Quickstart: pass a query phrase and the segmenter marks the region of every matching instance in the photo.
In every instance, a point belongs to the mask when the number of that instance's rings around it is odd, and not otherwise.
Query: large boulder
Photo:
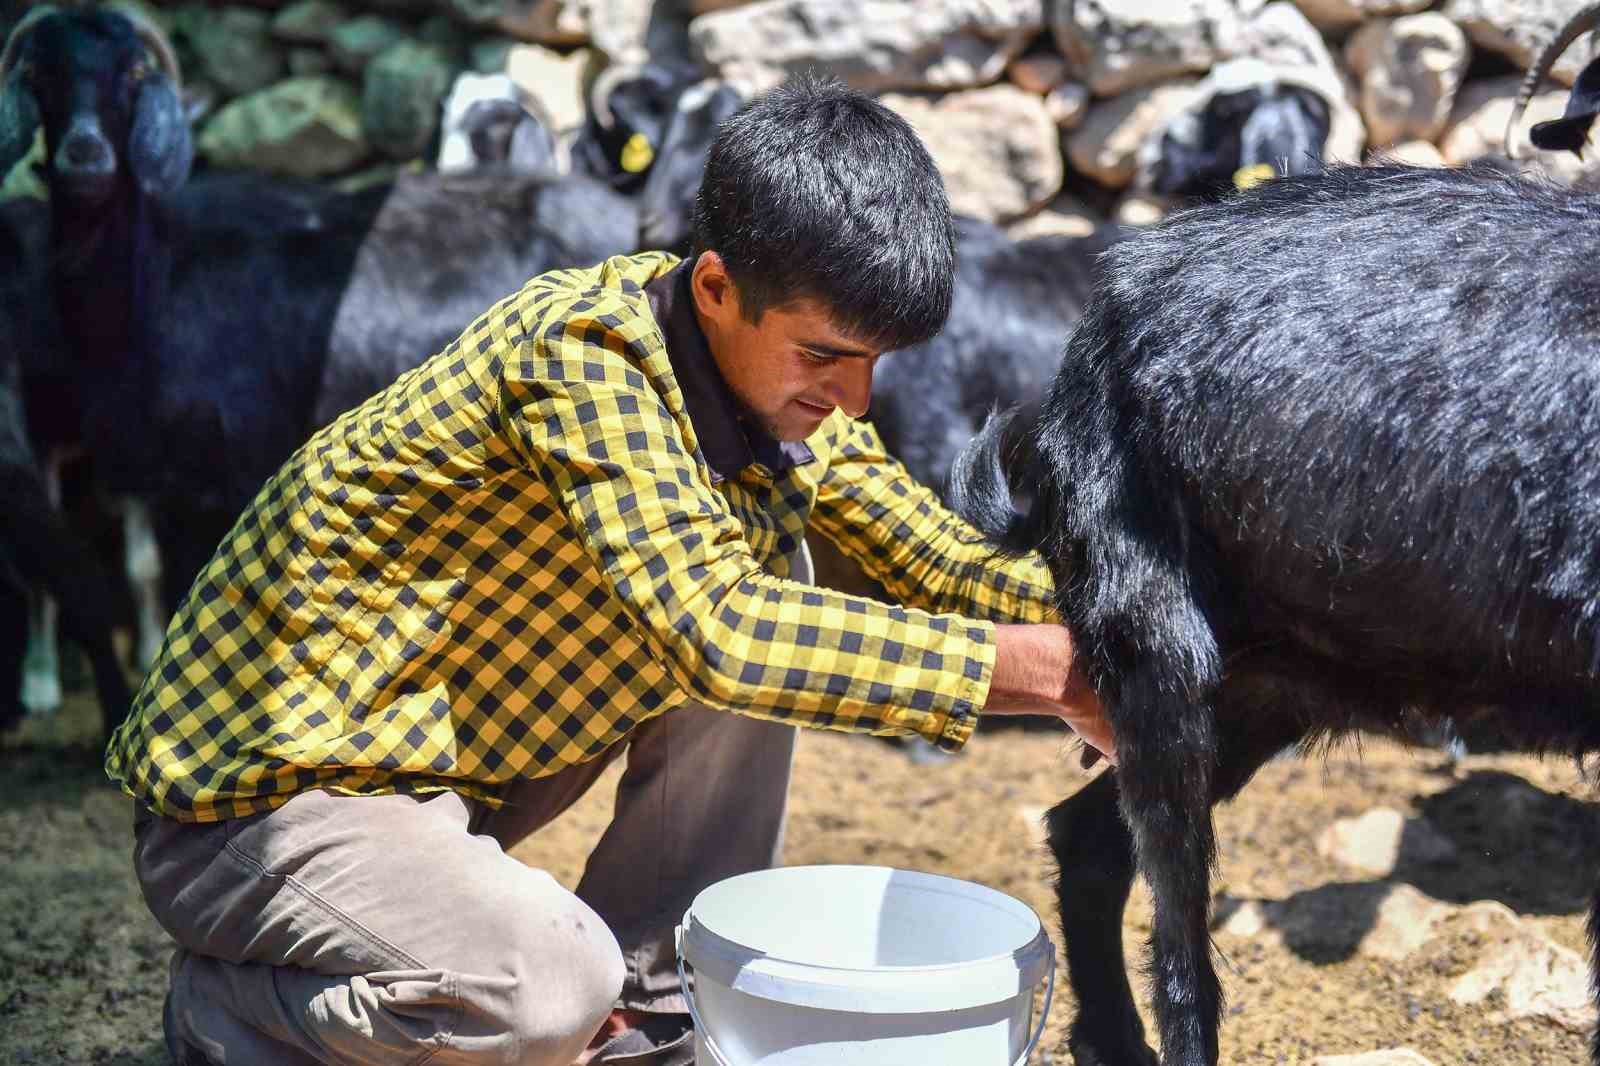
[[[454,68],[448,56],[435,46],[412,41],[401,41],[377,56],[365,71],[362,104],[362,128],[368,143],[392,159],[404,160],[418,156],[426,149],[438,127],[441,105],[453,82]]]
[[[1178,81],[1151,86],[1142,86],[1092,106],[1077,129],[1068,136],[1065,144],[1068,160],[1074,168],[1101,184],[1113,188],[1122,188],[1132,183],[1138,170],[1140,153],[1146,141],[1169,121],[1186,110],[1195,93],[1196,83],[1192,81]]]
[[[1409,884],[1400,884],[1393,887],[1380,903],[1372,928],[1360,942],[1358,950],[1361,954],[1389,961],[1398,961],[1411,957],[1433,937],[1436,925],[1453,911],[1449,905],[1430,898]]]
[[[659,36],[674,23],[681,24],[685,17],[679,5],[656,0],[443,0],[443,4],[456,18],[478,28],[507,35],[520,41],[558,47],[591,44],[603,52],[614,62],[635,62],[661,52]],[[484,66],[474,65],[481,73],[489,72]]]
[[[657,17],[657,9],[674,10],[673,5],[655,0],[587,0],[588,38],[596,49],[614,63],[640,63],[652,54],[659,55],[667,49],[667,40],[674,36],[672,22],[679,22],[678,33],[682,32],[683,15],[670,19]],[[684,45],[674,39],[669,49],[679,55]]]
[[[352,17],[346,8],[333,0],[298,0],[277,13],[271,20],[270,31],[277,39],[297,44],[326,44],[335,28]]]
[[[1312,1060],[1311,1066],[1433,1066],[1432,1062],[1410,1048],[1395,1048],[1378,1050],[1357,1054],[1320,1056]]]
[[[325,50],[313,47],[294,47],[288,51],[288,71],[291,76],[299,76],[331,73],[334,68],[333,59]]]
[[[1283,68],[1303,67],[1332,84],[1337,83],[1339,68],[1323,36],[1298,7],[1286,0],[1276,0],[1252,15],[1246,23],[1239,57],[1254,58],[1273,66]]]
[[[1500,1007],[1484,1020],[1490,1024],[1499,1024],[1527,1016],[1546,1020],[1578,1033],[1593,1030],[1597,1019],[1589,984],[1589,967],[1581,955],[1549,940],[1522,921],[1512,925],[1501,925],[1504,934],[1491,943],[1474,967],[1455,982],[1449,993],[1451,1001],[1469,1006],[1482,1003],[1499,994],[1493,1005]]]
[[[337,66],[347,73],[358,74],[382,53],[407,38],[405,26],[397,20],[381,15],[363,15],[340,24],[329,31],[328,42],[329,52]]]
[[[1044,98],[1047,112],[1062,130],[1075,130],[1082,122],[1088,111],[1091,97],[1088,88],[1080,83],[1069,81],[1055,87]]]
[[[1247,51],[1249,20],[1266,6],[1266,0],[1195,0],[1182,4],[1144,0],[1057,0],[1050,23],[1060,49],[1096,95],[1109,96],[1185,74],[1205,71],[1221,60]]]
[[[1476,47],[1504,56],[1519,67],[1526,69],[1537,55],[1574,13],[1585,6],[1586,0],[1447,0],[1442,10],[1445,15],[1462,26]],[[1565,55],[1553,68],[1553,77],[1564,84],[1570,85],[1588,58],[1588,49],[1581,40],[1568,48]]]
[[[421,21],[416,28],[416,39],[440,49],[456,63],[464,65],[474,43],[474,38],[471,32],[458,21],[443,15],[432,15]]]
[[[1007,78],[1020,89],[1040,95],[1045,95],[1068,80],[1070,69],[1065,59],[1059,55],[1047,53],[1026,55],[1013,61],[1006,69]]]
[[[1470,60],[1470,47],[1461,28],[1437,12],[1429,12],[1388,20],[1375,20],[1361,27],[1346,44],[1346,59],[1359,79],[1361,112],[1367,126],[1369,142],[1375,146],[1387,146],[1409,140],[1435,141],[1444,131]]]
[[[1296,4],[1319,29],[1337,32],[1374,18],[1419,12],[1431,6],[1433,0],[1295,0]]]
[[[597,53],[589,49],[578,49],[564,55],[541,46],[523,44],[511,49],[505,60],[504,71],[518,87],[536,100],[553,128],[549,132],[558,137],[582,126],[586,116],[586,91],[600,64]]]
[[[192,73],[203,77],[229,96],[243,95],[266,87],[283,75],[286,59],[270,38],[270,19],[265,13],[250,9],[230,7],[216,10],[190,5],[179,11],[175,19],[175,35],[181,37],[196,62]]]
[[[1380,806],[1358,817],[1337,820],[1318,838],[1317,849],[1319,853],[1349,867],[1370,875],[1385,877],[1393,873],[1403,852],[1408,860],[1416,862],[1431,862],[1450,858],[1455,852],[1453,844],[1423,819],[1408,819],[1398,810]]]
[[[1379,148],[1369,155],[1368,163],[1382,162],[1422,167],[1442,167],[1446,165],[1443,154],[1432,141],[1412,140]]]
[[[302,177],[316,177],[343,172],[366,157],[369,151],[362,132],[360,95],[352,85],[327,75],[290,78],[271,87],[231,102],[208,121],[198,137],[197,150],[216,166],[259,170]]]
[[[947,94],[884,94],[882,102],[911,123],[939,166],[954,211],[1000,224],[1028,215],[1048,203],[1060,189],[1064,174],[1057,127],[1040,97],[1007,84]]]
[[[763,91],[800,68],[823,67],[864,90],[920,89],[941,90],[979,86],[994,82],[1043,25],[1043,0],[921,0],[906,2],[843,0],[759,0],[753,3],[696,17],[689,25],[690,47],[696,58],[748,92]]]

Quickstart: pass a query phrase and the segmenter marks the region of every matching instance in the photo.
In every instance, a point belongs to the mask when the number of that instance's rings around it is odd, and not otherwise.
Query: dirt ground
[[[1497,1021],[1496,1001],[1470,1008],[1452,1004],[1446,991],[1480,954],[1476,933],[1452,925],[1403,962],[1380,961],[1358,950],[1386,893],[1398,882],[1451,905],[1498,900],[1549,939],[1586,955],[1583,914],[1600,862],[1600,812],[1571,762],[1471,755],[1454,766],[1439,754],[1371,744],[1311,762],[1284,759],[1269,765],[1239,800],[1218,814],[1222,861],[1216,881],[1220,969],[1230,1002],[1222,1037],[1225,1063],[1308,1064],[1316,1056],[1408,1045],[1439,1066],[1576,1064],[1584,1059],[1584,1035],[1541,1020]],[[0,1064],[163,1064],[159,1016],[167,953],[165,937],[143,908],[129,870],[129,802],[103,780],[96,755],[70,749],[94,719],[92,702],[78,696],[59,717],[30,720],[0,748]],[[870,739],[806,732],[799,744],[787,854],[790,863],[874,863],[938,872],[975,880],[1018,896],[1048,918],[1055,936],[1050,871],[1041,847],[1038,816],[1089,778],[1057,733],[981,731],[962,757],[933,767],[915,765],[896,749]],[[1313,842],[1330,823],[1381,805],[1425,818],[1456,847],[1450,859],[1402,856],[1389,878],[1365,878],[1320,855]],[[571,885],[608,814],[616,767],[578,807],[516,852]],[[1074,1005],[1066,989],[1058,995],[1037,1063],[1070,1063],[1063,1036]],[[1246,901],[1261,901],[1265,914],[1298,914],[1295,922],[1245,935],[1222,925]],[[1149,903],[1138,888],[1126,918],[1126,941],[1140,945],[1148,929]]]

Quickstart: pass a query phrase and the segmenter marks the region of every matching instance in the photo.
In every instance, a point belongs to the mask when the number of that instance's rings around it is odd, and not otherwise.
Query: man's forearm
[[[996,627],[996,659],[984,712],[999,714],[1032,713],[1060,717],[1091,746],[1116,763],[1116,755],[1113,731],[1095,694],[1076,663],[1076,648],[1067,628],[1052,624],[1001,624]]]
[[[985,710],[1019,710],[1045,703],[1060,704],[1069,690],[1074,661],[1074,644],[1066,627],[1052,624],[998,624],[996,628],[996,658]]]

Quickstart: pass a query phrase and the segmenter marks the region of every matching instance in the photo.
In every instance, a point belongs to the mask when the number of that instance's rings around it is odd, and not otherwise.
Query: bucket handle
[[[674,935],[678,973],[683,996],[696,1031],[713,1057],[715,1066],[734,1066],[731,1059],[724,1055],[700,1017],[688,975],[692,972],[692,967],[688,967],[682,948],[684,930],[681,924],[675,927]],[[1044,1002],[1041,1006],[1037,1023],[1027,1044],[1013,1066],[1025,1066],[1042,1038],[1053,996],[1056,967],[1055,951],[1052,944],[1048,953],[1049,964]]]
[[[677,967],[683,997],[696,1032],[712,1056],[715,1066],[732,1066],[731,1061],[720,1050],[710,1032],[704,1024],[698,1011],[690,981],[686,973],[686,960],[682,948],[684,929],[681,924],[675,927],[674,936],[677,959]]]

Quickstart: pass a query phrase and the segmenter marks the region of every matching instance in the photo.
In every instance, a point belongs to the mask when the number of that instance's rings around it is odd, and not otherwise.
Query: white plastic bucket
[[[1039,1040],[1053,991],[1055,951],[1035,911],[1006,894],[958,879],[882,867],[840,865],[779,868],[727,878],[697,894],[677,931],[679,967],[696,1032],[696,1066],[1023,1066]],[[1032,992],[1042,979],[1048,982],[1037,1025],[1032,1025]]]

